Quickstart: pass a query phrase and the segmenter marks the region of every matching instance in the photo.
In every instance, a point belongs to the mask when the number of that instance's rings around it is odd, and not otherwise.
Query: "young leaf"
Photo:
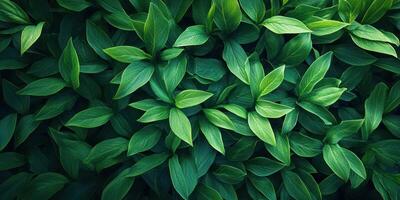
[[[74,89],[77,89],[80,85],[79,79],[80,67],[79,59],[73,43],[72,38],[71,37],[68,41],[66,46],[61,56],[60,57],[58,65],[59,65],[59,71],[65,82],[72,85]]]
[[[323,157],[328,166],[329,166],[336,175],[342,179],[342,180],[347,181],[350,175],[350,166],[344,153],[343,152],[342,148],[337,144],[333,145],[329,144],[325,144],[323,148]]]
[[[20,95],[39,96],[47,96],[52,95],[58,92],[63,89],[66,85],[64,81],[60,79],[56,78],[44,78],[32,82],[27,85],[23,88],[16,92]]]
[[[233,130],[235,126],[234,125],[230,118],[227,115],[220,111],[215,109],[203,109],[203,111],[207,119],[213,124],[218,127],[226,129]]]
[[[170,109],[169,118],[169,124],[171,129],[175,135],[190,145],[193,146],[192,137],[192,131],[190,121],[182,111],[176,108],[172,108]]]
[[[369,97],[365,100],[364,108],[365,112],[364,123],[361,130],[363,139],[367,139],[370,134],[378,127],[382,120],[382,116],[384,111],[384,106],[386,98],[388,91],[388,87],[383,83],[379,83],[379,84],[375,86]]]
[[[275,16],[268,18],[261,24],[273,32],[277,34],[290,34],[307,33],[312,32],[304,23],[294,18],[287,17],[283,16]]]
[[[259,100],[256,102],[256,106],[255,108],[257,112],[258,113],[262,116],[268,118],[279,118],[293,111],[293,108],[292,108],[288,106],[272,102],[273,101],[263,100]]]
[[[199,90],[190,89],[182,91],[176,95],[175,100],[175,105],[179,108],[185,108],[195,106],[200,104],[210,98],[213,94],[208,92],[203,91]]]
[[[123,72],[122,73],[121,81],[117,91],[114,97],[112,98],[116,99],[120,99],[134,92],[138,89],[144,85],[150,80],[152,76],[154,71],[154,66],[149,63],[140,61],[136,61],[127,66]]]
[[[181,33],[175,42],[173,46],[176,47],[192,46],[201,45],[207,42],[209,36],[206,31],[204,25],[194,25],[196,26],[191,26],[187,28],[184,32]]]
[[[139,176],[153,169],[162,164],[168,159],[169,155],[165,153],[161,153],[157,154],[153,154],[142,158],[137,162],[130,168],[129,167],[129,172],[124,176],[128,177],[132,177]]]
[[[143,38],[145,42],[147,50],[154,56],[156,53],[164,47],[169,35],[170,29],[169,21],[168,20],[163,14],[163,13],[157,5],[152,2],[151,1],[149,8],[149,10],[147,18],[144,25],[144,38]]]
[[[248,114],[248,123],[250,128],[256,136],[266,143],[275,146],[276,144],[274,133],[268,119],[261,116],[257,113],[255,112],[251,112],[249,113]]]
[[[268,94],[278,88],[279,86],[282,82],[284,78],[284,76],[285,66],[283,65],[273,70],[263,78],[261,82],[259,87],[260,89],[260,97]]]
[[[161,131],[158,129],[154,127],[146,127],[142,129],[133,134],[129,142],[127,155],[130,156],[146,151],[150,149],[156,145],[160,139],[161,135]]]
[[[132,63],[136,61],[147,59],[151,58],[149,57],[152,57],[142,50],[136,47],[130,46],[114,46],[116,47],[112,47],[104,49],[103,51],[112,58],[120,62],[125,63]]]
[[[41,22],[36,25],[32,25],[26,26],[23,30],[21,34],[21,47],[20,49],[21,55],[25,52],[37,41],[41,34],[44,24],[44,22]]]
[[[200,119],[199,123],[200,127],[200,129],[208,142],[213,148],[222,154],[225,154],[225,150],[223,141],[220,130],[215,126],[206,120],[204,119]]]
[[[317,105],[323,106],[326,107],[331,105],[337,101],[347,89],[346,88],[328,87],[322,87],[314,90],[311,93],[304,97],[304,100],[306,100]]]
[[[110,120],[113,115],[113,111],[109,108],[104,106],[95,106],[97,107],[92,107],[79,112],[72,117],[65,125],[68,126],[80,127],[85,128],[91,128],[98,127],[105,124],[106,123]]]
[[[241,21],[242,17],[242,15],[239,4],[237,0],[215,0],[212,2],[216,4],[215,9],[214,21],[218,28],[224,32],[229,33],[235,30],[239,25]]]

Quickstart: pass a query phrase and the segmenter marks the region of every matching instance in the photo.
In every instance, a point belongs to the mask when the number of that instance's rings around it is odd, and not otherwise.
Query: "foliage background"
[[[0,199],[277,199],[400,199],[400,112],[400,62],[397,57],[400,25],[400,0],[139,0],[15,0],[0,0],[0,74],[1,82],[0,117]]]

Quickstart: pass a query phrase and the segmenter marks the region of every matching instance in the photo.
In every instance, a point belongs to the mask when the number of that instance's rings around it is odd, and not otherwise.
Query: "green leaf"
[[[396,51],[390,44],[383,42],[368,40],[361,38],[358,37],[352,34],[350,34],[351,37],[354,43],[359,47],[366,50],[383,54],[390,55],[397,58],[397,54]]]
[[[169,124],[171,129],[176,136],[184,141],[190,145],[193,146],[192,137],[192,131],[190,121],[182,111],[176,108],[172,108],[170,109],[169,118]]]
[[[323,106],[326,107],[331,105],[338,101],[339,99],[342,95],[347,89],[346,88],[328,87],[322,87],[314,90],[306,96],[305,95],[304,100],[308,101],[317,105]]]
[[[185,29],[185,31],[181,33],[177,39],[176,40],[173,46],[176,47],[192,46],[201,45],[205,43],[206,43],[209,38],[209,36],[206,31],[204,25],[194,25],[196,26],[191,26]]]
[[[98,26],[90,20],[86,20],[86,38],[88,43],[95,52],[102,58],[107,60],[108,58],[103,51],[103,49],[113,46],[113,42],[111,39],[103,29]]]
[[[64,125],[69,126],[70,126],[86,128],[94,128],[103,125],[109,121],[113,115],[113,110],[105,106],[96,106],[81,111],[77,113]]]
[[[353,171],[359,176],[363,178],[361,179],[366,179],[367,175],[366,176],[366,171],[363,162],[357,157],[358,156],[351,151],[347,149],[343,148],[342,147],[342,151],[347,160],[352,171]]]
[[[16,93],[20,95],[39,96],[47,96],[52,95],[58,92],[63,89],[66,85],[64,81],[60,79],[56,78],[44,78],[32,82],[27,85]]]
[[[263,20],[266,13],[266,10],[265,5],[263,0],[245,1],[247,0],[239,0],[241,6],[243,10],[251,20],[252,19],[254,22],[259,23]]]
[[[156,106],[152,108],[151,108],[144,113],[137,121],[143,123],[148,123],[161,120],[168,119],[169,115],[169,110],[170,108],[166,106]]]
[[[133,63],[140,60],[150,59],[150,57],[152,57],[142,50],[136,47],[130,46],[114,46],[116,47],[112,47],[104,49],[103,51],[112,58],[120,62],[125,63]]]
[[[292,108],[288,106],[276,103],[271,101],[265,100],[257,100],[255,110],[256,108],[257,113],[264,117],[269,118],[280,118],[294,110]]]
[[[53,118],[61,114],[65,111],[72,108],[75,103],[77,99],[77,96],[69,92],[61,92],[49,98],[47,101],[40,109],[35,115],[35,120],[44,120]]]
[[[261,116],[258,113],[254,112],[249,112],[248,115],[248,123],[250,128],[255,135],[263,141],[268,144],[270,144],[273,146],[277,145],[276,144],[274,133],[268,119]]]
[[[322,152],[323,144],[321,141],[314,138],[308,136],[302,133],[293,132],[290,136],[289,140],[290,144],[290,147],[293,152],[302,157],[314,157],[318,155]],[[306,144],[308,145],[303,145]]]
[[[247,57],[246,53],[242,47],[237,42],[233,41],[226,41],[224,44],[223,54],[223,58],[227,65],[229,70],[238,78],[243,82],[247,84],[249,83],[249,79],[245,70],[245,64]]]
[[[32,178],[33,174],[25,172],[20,172],[13,175],[9,176],[9,178],[5,178],[2,182],[0,186],[0,192],[1,190],[0,198],[3,199],[13,199],[17,198],[17,195],[20,195],[22,190],[26,189],[25,188],[29,183]]]
[[[290,146],[288,138],[286,135],[277,134],[275,138],[276,138],[276,145],[274,146],[266,144],[265,146],[269,153],[275,158],[283,163],[287,166],[291,165],[290,164],[291,159],[290,156]]]
[[[324,19],[323,20],[307,23],[307,27],[312,30],[312,34],[318,36],[322,36],[331,34],[336,32],[340,30],[349,25],[349,24],[342,22],[334,20],[330,20]]]
[[[395,136],[399,138],[400,134],[400,116],[396,115],[386,115],[383,119],[383,121],[382,121],[386,128]]]
[[[283,184],[290,196],[297,200],[303,199],[312,200],[310,192],[307,188],[307,187],[299,175],[298,176],[295,172],[289,171],[283,171],[282,174]]]
[[[244,119],[247,119],[247,110],[243,107],[239,105],[233,104],[225,104],[220,106],[222,107],[228,111]]]
[[[4,0],[0,1],[0,11],[0,21],[13,23],[24,24],[29,24],[30,20],[29,17],[20,6],[16,3],[10,0]]]
[[[124,12],[124,10],[119,0],[96,0],[97,3],[106,10],[112,13]]]
[[[363,17],[361,21],[361,23],[370,24],[374,23],[381,19],[385,14],[392,6],[393,0],[375,0],[371,2],[372,3],[368,5],[367,4],[368,8]]]
[[[363,6],[363,4],[361,1],[355,0],[339,0],[338,3],[338,9],[340,18],[344,21],[350,23],[354,21],[360,13]]]
[[[229,33],[235,30],[239,25],[241,21],[242,17],[242,15],[239,4],[237,0],[213,0],[213,3],[215,3],[216,7],[214,18],[214,21],[218,28],[224,32]]]
[[[31,115],[27,115],[21,118],[18,123],[15,130],[15,137],[14,135],[15,141],[14,146],[16,147],[23,143],[29,136],[32,132],[34,132],[36,128],[40,125],[41,122],[35,120],[35,117],[32,113]]]
[[[388,37],[382,32],[376,28],[370,25],[362,25],[355,22],[349,27],[348,28],[352,34],[360,38],[373,41],[387,42],[390,43],[392,42],[391,38]],[[396,42],[393,43],[396,45]]]
[[[354,66],[366,66],[374,63],[378,60],[375,57],[369,54],[363,50],[352,45],[348,44],[344,44],[342,45],[338,45],[333,48],[334,56],[340,60],[341,61]]]
[[[91,6],[91,3],[86,1],[87,0],[57,0],[57,2],[60,6],[69,10],[71,10],[77,12],[83,11],[85,9]]]
[[[114,97],[112,98],[116,99],[120,99],[134,92],[141,87],[147,83],[151,78],[154,72],[154,67],[150,63],[139,61],[137,61],[130,64],[126,67],[122,73],[121,80],[120,84],[116,93]]]
[[[143,38],[145,42],[147,50],[154,56],[158,51],[162,49],[167,41],[170,30],[169,20],[165,17],[160,9],[156,4],[152,3],[150,3],[148,15],[144,25],[144,38]]]
[[[388,87],[383,83],[378,83],[375,87],[368,98],[365,100],[364,107],[365,115],[364,119],[364,123],[361,129],[363,139],[367,139],[370,134],[378,127],[382,120],[382,117],[384,112],[385,102],[387,95],[388,91]]]
[[[394,58],[380,58],[374,63],[373,64],[378,67],[385,70],[396,74],[400,74],[400,61],[398,59]]]
[[[396,92],[400,90],[400,81],[397,81],[392,87],[390,90],[388,95],[386,99],[385,106],[385,113],[388,113],[392,111],[400,105],[400,93],[398,92]]]
[[[262,22],[263,27],[264,26],[273,32],[277,34],[290,34],[307,33],[312,32],[304,23],[294,18],[287,17],[283,16],[275,16],[268,18]]]
[[[171,49],[166,49],[161,52],[160,55],[161,60],[168,61],[173,59],[177,57],[182,53],[184,49],[180,48],[169,48]]]
[[[285,66],[283,65],[273,70],[264,77],[260,83],[260,87],[259,85],[260,91],[260,97],[268,94],[278,88],[281,84],[284,78]]]
[[[27,113],[29,109],[30,105],[30,97],[28,96],[21,96],[16,93],[20,89],[12,83],[8,81],[4,78],[2,82],[3,99],[6,104],[11,108],[13,109],[19,113]]]
[[[128,177],[132,177],[139,176],[146,173],[162,164],[168,159],[169,155],[165,153],[161,153],[157,154],[153,154],[142,158],[138,161],[131,167],[129,168],[129,172],[124,176]]]
[[[72,85],[74,89],[77,89],[80,85],[79,72],[80,74],[80,65],[78,56],[73,43],[72,38],[70,38],[67,43],[66,47],[65,47],[61,56],[60,55],[58,66],[59,64],[59,71],[62,77],[65,81],[67,83]]]
[[[224,155],[225,153],[225,149],[223,141],[220,130],[215,126],[206,120],[204,119],[200,119],[199,123],[201,132],[202,132],[208,142],[213,148],[219,152]]]
[[[246,169],[252,173],[257,176],[266,177],[264,176],[269,176],[281,170],[285,165],[281,163],[267,158],[261,157],[256,157],[246,161],[245,166],[246,164]]]
[[[230,118],[227,115],[220,111],[216,109],[203,109],[203,111],[207,119],[213,124],[218,127],[226,129],[233,130],[235,126],[234,125]]]
[[[223,200],[223,199],[219,193],[214,189],[208,186],[203,184],[199,184],[199,185],[196,189],[196,195],[197,199],[212,200]]]
[[[130,168],[127,168],[119,173],[112,181],[108,183],[102,192],[101,199],[104,200],[122,200],[126,195],[129,191],[133,184],[135,179],[133,177],[129,177],[125,176],[129,173]]]
[[[271,181],[267,178],[265,177],[249,176],[249,179],[251,183],[263,196],[269,200],[276,200],[276,194],[274,186]]]
[[[146,151],[152,148],[157,144],[160,139],[162,133],[159,129],[149,126],[151,127],[145,127],[142,129],[133,134],[129,142],[127,155],[130,156]]]
[[[129,141],[124,138],[120,137],[117,137],[109,139],[103,140],[95,145],[90,151],[86,158],[85,157],[84,162],[94,166],[98,172],[99,171],[113,165],[119,162],[120,161],[116,158],[119,156],[124,152],[127,150]]]
[[[22,166],[26,163],[26,159],[24,155],[14,152],[2,152],[4,153],[0,153],[0,171],[4,171],[16,168]]]
[[[27,26],[22,30],[21,37],[21,47],[20,49],[21,55],[25,52],[37,41],[41,34],[43,26],[44,26],[44,22],[41,22],[36,25],[31,25]]]
[[[217,167],[215,171],[213,171],[213,175],[217,177],[216,178],[222,182],[229,184],[236,184],[242,181],[245,177],[247,175],[245,171],[236,167],[228,165],[221,165]]]
[[[176,95],[175,100],[175,105],[179,108],[185,108],[194,106],[198,105],[202,103],[211,97],[214,94],[207,92],[199,90],[190,89],[182,91]]]
[[[173,185],[175,189],[183,199],[189,199],[189,196],[193,191],[197,182],[197,180],[192,176],[196,176],[197,175],[192,173],[195,173],[189,169],[193,166],[187,162],[189,161],[184,162],[180,161],[179,156],[175,155],[169,159],[169,170],[172,182]],[[194,178],[194,180],[192,179],[190,178]]]
[[[278,62],[283,64],[290,65],[297,65],[303,62],[308,56],[309,55],[312,48],[311,34],[307,33],[303,33],[305,34],[300,34],[294,37],[286,43],[284,45],[280,52],[279,51],[278,56],[276,59]]]
[[[361,127],[363,125],[364,121],[363,119],[359,119],[355,120],[347,120],[343,121],[338,125],[331,127],[327,132],[324,140],[330,143],[331,144],[335,144],[339,142],[342,138],[351,136],[352,135],[358,132],[358,131]]]
[[[309,112],[315,115],[323,121],[325,125],[331,125],[335,123],[336,123],[336,119],[333,114],[326,109],[326,108],[310,103],[306,101],[302,101],[304,102],[298,102],[297,104],[302,108],[308,112]]]
[[[329,144],[325,144],[323,148],[323,157],[326,163],[338,177],[340,177],[342,180],[347,181],[350,175],[350,166],[344,153],[343,152],[342,148],[337,144],[333,145]]]
[[[331,63],[332,56],[332,52],[329,52],[325,54],[316,59],[310,66],[304,74],[298,85],[298,93],[300,97],[305,95],[311,92],[317,83],[323,79],[329,68]]]
[[[45,200],[49,199],[64,187],[64,185],[68,183],[69,181],[66,177],[58,173],[50,172],[40,174],[39,175],[32,179],[28,186],[23,193],[24,195],[23,199],[31,199],[33,200],[37,199],[41,199]]]

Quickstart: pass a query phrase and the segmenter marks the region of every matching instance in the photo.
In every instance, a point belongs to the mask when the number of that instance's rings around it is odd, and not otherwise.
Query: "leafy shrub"
[[[0,199],[181,199],[344,199],[400,199],[400,78],[400,62],[397,56],[400,25],[400,0],[128,0],[15,0],[0,0],[0,71],[2,95],[0,105]]]

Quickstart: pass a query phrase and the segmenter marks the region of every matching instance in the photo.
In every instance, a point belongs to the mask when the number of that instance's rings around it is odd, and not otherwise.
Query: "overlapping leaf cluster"
[[[1,82],[0,117],[0,199],[196,199],[311,199],[400,199],[400,61],[397,57],[400,25],[400,0],[108,0],[0,0],[0,74]]]

